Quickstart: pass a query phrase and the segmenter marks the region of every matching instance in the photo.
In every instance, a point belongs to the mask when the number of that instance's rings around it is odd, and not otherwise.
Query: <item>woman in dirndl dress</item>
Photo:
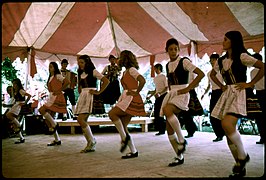
[[[13,96],[15,100],[15,103],[7,113],[6,116],[14,125],[14,131],[17,135],[18,133],[20,137],[19,141],[16,141],[15,144],[23,143],[25,142],[25,138],[23,136],[21,131],[22,129],[22,127],[19,122],[18,119],[19,114],[21,110],[21,106],[25,104],[30,100],[31,96],[30,94],[25,91],[23,87],[20,79],[17,78],[12,81],[13,87]],[[25,96],[27,96],[27,98],[25,101]]]
[[[178,119],[178,116],[181,111],[187,111],[189,110],[188,106],[190,97],[189,91],[190,91],[196,87],[204,76],[204,74],[199,68],[192,64],[192,63],[189,59],[185,57],[181,58],[179,55],[180,50],[178,41],[174,38],[170,38],[166,43],[165,49],[169,56],[170,60],[166,65],[168,82],[169,90],[170,90],[163,100],[160,112],[160,116],[166,115],[166,128],[169,140],[176,154],[176,156],[172,162],[167,165],[171,167],[183,164],[184,162],[183,152],[186,150],[186,145],[187,143],[182,134],[180,123]],[[194,78],[189,84],[189,72],[197,74],[196,78]]]
[[[64,78],[60,72],[60,71],[56,62],[50,62],[49,67],[49,75],[47,83],[49,94],[47,101],[39,109],[40,114],[45,118],[45,122],[49,128],[49,132],[53,134],[55,139],[50,143],[46,145],[49,146],[61,145],[61,141],[57,131],[59,124],[54,120],[54,116],[56,112],[59,113],[66,113],[67,111],[66,107],[66,103],[63,92],[61,91],[63,90],[67,87],[70,82],[68,79]]]
[[[210,76],[215,83],[221,88],[223,92],[221,96],[217,102],[211,114],[214,118],[220,119],[227,138],[227,143],[230,150],[236,162],[232,170],[233,172],[229,177],[240,177],[245,176],[246,172],[245,164],[250,160],[249,154],[245,151],[241,138],[239,131],[237,129],[237,125],[238,119],[242,117],[247,115],[246,104],[246,88],[253,88],[254,84],[263,77],[264,73],[264,66],[262,62],[257,60],[248,53],[244,46],[242,35],[239,31],[230,31],[225,34],[223,42],[223,48],[226,52],[226,54],[218,59],[211,72]],[[258,73],[248,84],[246,74],[247,68],[252,66],[259,69]],[[226,84],[224,85],[216,79],[216,75],[219,70]]]
[[[109,117],[113,122],[120,135],[122,141],[121,144],[120,152],[123,153],[128,145],[131,152],[122,157],[122,159],[133,158],[138,157],[138,152],[135,146],[132,138],[129,133],[127,126],[133,116],[146,116],[146,113],[144,109],[144,104],[142,99],[139,93],[144,86],[146,82],[144,78],[137,70],[139,68],[137,60],[135,55],[131,51],[125,50],[121,52],[119,61],[118,63],[120,67],[124,67],[127,69],[123,73],[123,75],[121,79],[121,83],[123,88],[124,89],[115,106],[108,113]]]
[[[94,96],[102,93],[108,85],[109,84],[109,80],[105,77],[101,73],[97,71],[93,63],[88,55],[83,55],[79,57],[78,62],[78,90],[80,94],[79,96],[74,114],[78,116],[77,120],[81,127],[84,135],[87,141],[87,145],[84,149],[80,151],[81,153],[94,152],[96,148],[96,140],[93,136],[90,126],[87,124],[87,120],[89,116],[92,112],[93,110],[93,106]],[[96,85],[97,79],[101,81],[100,91],[99,89],[97,92],[97,83]]]

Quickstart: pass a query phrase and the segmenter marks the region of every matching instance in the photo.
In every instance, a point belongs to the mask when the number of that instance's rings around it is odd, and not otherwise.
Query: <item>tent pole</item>
[[[27,50],[28,55],[27,58],[27,67],[25,81],[24,88],[26,91],[27,87],[29,73],[30,68],[31,64],[30,60],[31,56],[32,49],[28,47]]]
[[[107,17],[109,21],[112,35],[113,37],[114,42],[116,51],[116,57],[120,56],[119,55],[119,51],[120,52],[118,47],[117,44],[116,38],[115,34],[114,29],[112,18],[109,5],[109,2],[107,2]]]

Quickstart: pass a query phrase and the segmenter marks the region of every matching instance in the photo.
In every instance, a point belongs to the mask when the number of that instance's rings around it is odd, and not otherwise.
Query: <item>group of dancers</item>
[[[222,94],[213,108],[211,116],[220,120],[227,139],[228,146],[236,162],[233,167],[231,177],[236,177],[245,176],[246,172],[246,163],[251,159],[245,149],[240,134],[236,128],[238,119],[247,115],[246,106],[246,88],[253,88],[254,84],[262,78],[264,74],[264,64],[249,54],[244,46],[242,35],[239,31],[230,31],[225,34],[223,44],[223,49],[227,52],[220,57],[213,67],[210,74],[211,79],[221,88]],[[190,97],[189,92],[196,87],[205,75],[204,73],[187,58],[181,58],[179,55],[180,50],[178,41],[173,38],[166,41],[165,49],[169,56],[170,61],[166,64],[169,93],[163,93],[164,97],[161,100],[161,108],[156,110],[159,115],[166,118],[166,128],[169,141],[174,151],[175,155],[174,160],[168,164],[169,167],[180,165],[184,163],[184,153],[186,150],[187,142],[182,133],[178,116],[180,112],[187,111]],[[117,102],[108,113],[109,117],[114,124],[121,138],[121,143],[120,152],[123,153],[129,146],[130,152],[123,156],[122,159],[134,158],[138,157],[138,151],[128,130],[127,126],[133,116],[146,116],[144,105],[140,92],[144,86],[146,81],[144,77],[138,72],[139,66],[136,56],[130,50],[125,50],[120,53],[118,64],[119,67],[125,67],[121,80],[123,90]],[[74,113],[87,141],[86,147],[80,151],[84,153],[92,152],[96,150],[96,140],[87,121],[92,111],[93,107],[94,96],[102,93],[111,81],[101,73],[99,73],[88,55],[83,55],[78,58],[78,86],[79,96]],[[54,112],[66,113],[66,101],[62,92],[71,82],[62,76],[56,62],[49,63],[49,77],[47,82],[47,86],[50,93],[46,103],[38,110],[44,118],[50,132],[54,135],[54,139],[48,146],[62,145],[58,132],[58,124],[54,119]],[[22,104],[27,103],[31,95],[25,92],[19,79],[13,80],[14,95],[16,103],[6,115],[15,125],[15,130],[20,136],[20,141],[22,144],[25,140],[21,132],[21,127],[17,119]],[[252,66],[258,69],[257,73],[249,83],[246,82],[246,75],[247,68]],[[221,83],[216,76],[219,71],[222,76],[225,84]],[[193,73],[197,76],[190,82],[188,77],[189,73]],[[96,81],[100,79],[100,88],[97,90]]]

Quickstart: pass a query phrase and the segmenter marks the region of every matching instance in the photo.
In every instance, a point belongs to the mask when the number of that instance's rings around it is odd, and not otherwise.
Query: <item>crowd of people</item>
[[[106,67],[102,73],[99,72],[88,55],[79,56],[78,61],[78,72],[76,81],[70,79],[71,75],[75,80],[75,75],[66,69],[68,62],[65,58],[61,63],[62,67],[60,71],[56,62],[49,63],[49,76],[47,80],[47,86],[49,91],[49,95],[46,101],[39,109],[40,114],[44,117],[46,123],[49,128],[49,132],[54,136],[54,140],[46,146],[52,146],[61,145],[61,140],[58,133],[59,124],[54,120],[55,113],[59,113],[63,114],[67,113],[66,102],[68,97],[72,105],[72,110],[81,128],[87,143],[86,147],[80,153],[87,153],[96,151],[96,140],[87,122],[95,107],[96,97],[101,94],[104,95],[104,102],[113,106],[108,113],[109,118],[113,123],[120,136],[121,144],[119,151],[123,153],[129,146],[130,152],[122,156],[122,159],[134,158],[138,157],[138,151],[128,130],[128,126],[133,116],[146,116],[143,100],[140,93],[146,82],[145,78],[138,72],[139,66],[136,56],[130,50],[125,50],[120,53],[119,58],[110,55],[109,60],[111,64]],[[251,159],[248,153],[245,149],[239,132],[237,128],[237,123],[240,118],[248,116],[246,90],[250,88],[255,89],[257,97],[260,101],[261,113],[265,114],[265,99],[264,80],[260,80],[264,77],[264,66],[260,56],[249,54],[244,46],[242,34],[238,31],[230,31],[225,34],[223,44],[224,55],[213,54],[209,57],[212,68],[207,74],[209,81],[205,92],[201,98],[211,89],[210,112],[210,121],[215,134],[218,137],[212,141],[216,142],[223,140],[224,135],[226,137],[228,146],[235,161],[232,171],[231,177],[241,177],[246,175],[246,164]],[[166,77],[163,73],[163,66],[159,63],[154,66],[156,76],[154,79],[155,89],[148,92],[147,100],[155,95],[154,123],[159,136],[167,132],[168,139],[173,149],[175,155],[174,160],[167,165],[173,167],[184,163],[184,153],[187,148],[187,142],[185,138],[192,137],[194,133],[197,129],[188,124],[188,135],[184,137],[182,133],[182,125],[181,118],[185,121],[193,121],[193,116],[186,113],[189,109],[190,92],[196,88],[205,75],[203,71],[192,63],[188,57],[181,57],[178,40],[171,38],[166,41],[165,50],[169,56],[169,61],[166,65]],[[14,125],[14,132],[19,135],[20,139],[16,144],[24,143],[25,139],[22,134],[22,128],[17,118],[18,118],[22,105],[27,104],[32,96],[24,90],[20,79],[16,79],[12,81],[13,87],[9,87],[8,91],[13,99],[11,106],[6,116]],[[260,118],[257,122],[261,138],[258,144],[265,144],[265,124]],[[246,78],[247,67],[255,67],[250,83]],[[76,104],[73,91],[76,82],[78,88],[79,96]],[[120,94],[120,89],[118,76],[120,75],[123,66],[125,69],[120,80],[123,90]],[[189,80],[189,74],[195,75],[195,79]],[[97,88],[97,79],[100,83],[100,88]],[[112,91],[114,96],[107,95]]]

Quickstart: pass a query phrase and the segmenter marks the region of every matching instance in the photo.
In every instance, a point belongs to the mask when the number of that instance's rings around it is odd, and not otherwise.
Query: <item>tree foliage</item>
[[[4,79],[11,82],[13,81],[13,79],[17,78],[17,71],[13,65],[12,64],[11,60],[7,57],[6,57],[2,63],[2,77],[4,81]]]

